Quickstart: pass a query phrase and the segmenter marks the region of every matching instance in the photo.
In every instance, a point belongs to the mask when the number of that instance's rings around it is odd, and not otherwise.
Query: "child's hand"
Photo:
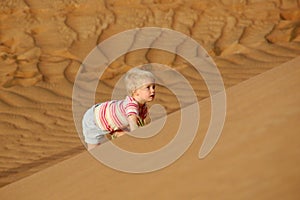
[[[116,137],[119,137],[125,135],[123,134],[127,134],[123,131],[117,131],[119,132],[115,132],[113,135]]]
[[[111,140],[115,139],[127,133],[123,132],[125,131],[116,131],[118,132],[114,132],[111,136]]]

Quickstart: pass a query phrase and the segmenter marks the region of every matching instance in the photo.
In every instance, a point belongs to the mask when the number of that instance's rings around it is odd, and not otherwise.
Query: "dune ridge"
[[[269,70],[296,57],[300,54],[299,27],[299,1],[295,0],[238,1],[232,0],[204,1],[192,0],[181,1],[177,0],[158,1],[152,0],[143,1],[139,0],[133,1],[108,1],[85,0],[80,1],[62,0],[49,1],[29,0],[2,0],[0,4],[0,112],[1,119],[0,128],[0,187],[37,172],[74,155],[84,150],[74,126],[72,115],[72,89],[76,74],[83,60],[92,49],[99,43],[112,35],[131,28],[151,26],[169,28],[189,35],[203,46],[216,63],[222,75],[226,88],[231,87],[259,74]],[[101,92],[96,93],[97,101],[109,100],[115,83],[129,68],[138,65],[153,62],[162,63],[170,66],[186,76],[195,90],[199,101],[208,97],[208,92],[204,81],[184,59],[172,54],[153,49],[131,52],[121,57],[111,64],[100,81]],[[168,113],[178,111],[178,105],[175,97],[168,91],[162,89],[157,96],[156,102],[165,106]]]

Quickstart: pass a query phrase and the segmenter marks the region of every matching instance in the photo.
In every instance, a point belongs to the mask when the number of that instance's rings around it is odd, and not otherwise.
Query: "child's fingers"
[[[124,132],[117,132],[114,134],[118,137],[122,136],[126,133]]]
[[[112,141],[113,140],[125,134],[125,132],[121,131],[123,132],[117,132],[113,133],[110,137]]]

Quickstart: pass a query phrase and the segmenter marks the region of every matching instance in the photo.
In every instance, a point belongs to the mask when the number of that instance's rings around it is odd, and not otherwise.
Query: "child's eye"
[[[155,89],[155,86],[153,85],[149,85],[148,87],[147,85],[147,89],[151,90],[149,89],[152,89],[150,88]]]
[[[150,90],[151,89],[155,89],[155,85],[149,85],[144,88]]]

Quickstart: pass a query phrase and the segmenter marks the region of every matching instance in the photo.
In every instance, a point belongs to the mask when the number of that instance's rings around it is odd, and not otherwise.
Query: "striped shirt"
[[[112,132],[119,130],[129,129],[129,123],[127,119],[130,115],[135,115],[143,121],[146,117],[148,113],[147,106],[144,104],[141,108],[139,105],[135,100],[133,97],[128,96],[123,100],[115,100],[104,102],[105,103],[96,104],[94,112],[95,114],[95,120],[97,124],[102,130],[106,130]]]

